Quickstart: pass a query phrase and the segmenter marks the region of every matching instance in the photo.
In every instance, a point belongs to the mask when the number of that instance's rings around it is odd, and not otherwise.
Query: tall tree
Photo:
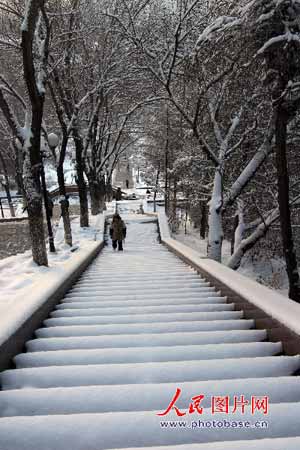
[[[275,119],[275,143],[277,174],[278,198],[283,250],[289,282],[289,297],[300,303],[300,280],[298,270],[297,257],[295,252],[290,207],[290,188],[287,145],[288,125],[295,115],[300,105],[299,81],[300,77],[300,59],[299,55],[300,45],[300,2],[296,0],[285,0],[277,3],[270,0],[258,0],[251,3],[247,17],[257,46],[257,56],[263,57],[265,64],[265,77],[264,84],[268,87],[271,98]]]
[[[48,55],[48,48],[49,30],[44,0],[27,0],[25,6],[25,11],[21,29],[21,42],[22,62],[24,77],[24,83],[26,87],[29,102],[29,106],[26,105],[25,118],[25,126],[21,127],[7,96],[7,88],[10,83],[5,83],[0,86],[0,108],[13,134],[18,140],[22,146],[24,154],[24,169],[23,173],[25,193],[27,204],[33,259],[39,265],[48,265],[48,261],[45,243],[40,175],[41,171],[41,158],[40,145],[45,96],[45,77]],[[16,95],[15,89],[8,89],[12,92]]]

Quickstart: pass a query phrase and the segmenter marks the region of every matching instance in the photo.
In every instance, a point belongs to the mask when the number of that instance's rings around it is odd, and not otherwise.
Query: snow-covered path
[[[3,372],[0,377],[2,388],[0,395],[0,450],[92,450],[148,447],[167,449],[210,449],[216,441],[229,441],[214,448],[265,449],[300,449],[300,385],[298,377],[290,376],[300,369],[300,357],[281,356],[282,344],[266,342],[266,330],[254,330],[254,321],[243,319],[243,312],[239,311],[193,270],[159,244],[156,223],[127,218],[128,234],[124,252],[113,252],[109,245],[87,270],[36,333],[37,338],[27,342],[27,352],[15,357],[16,369]],[[240,406],[233,412],[234,397],[240,401],[242,394],[245,399],[269,397],[269,414],[251,410],[250,404],[242,411]],[[216,427],[198,428],[195,423],[199,421],[249,421],[250,427]],[[175,404],[185,415],[179,418],[174,409],[167,415],[158,417],[157,413],[165,411],[178,388],[182,391]],[[228,397],[228,411],[212,411],[212,396]],[[188,410],[193,398],[203,394],[202,404],[203,412]],[[177,426],[160,425],[169,420],[185,421],[185,425]],[[255,427],[262,421],[268,421],[268,427]]]

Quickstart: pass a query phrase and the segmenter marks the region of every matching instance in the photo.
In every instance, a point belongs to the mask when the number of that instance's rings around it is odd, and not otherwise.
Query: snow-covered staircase
[[[128,235],[124,252],[114,252],[108,246],[87,270],[36,333],[36,339],[27,342],[27,352],[15,357],[16,369],[1,373],[0,412],[0,450],[91,450],[152,447],[169,450],[179,448],[183,450],[196,449],[265,449],[280,450],[300,448],[300,388],[299,378],[291,375],[300,369],[300,356],[281,356],[282,344],[266,342],[266,330],[254,330],[254,321],[243,319],[243,312],[239,311],[193,270],[159,244],[157,238],[156,223],[128,222]],[[269,412],[266,416],[259,411],[252,414],[249,405],[243,413],[239,410],[234,413],[211,413],[211,396],[229,396],[231,403],[234,397],[269,397]],[[268,427],[232,428],[197,428],[196,421],[224,421],[268,421]],[[157,413],[165,411],[178,388],[182,389],[176,405],[186,416],[178,417],[174,409],[167,415],[158,417]],[[192,397],[204,395],[201,405],[204,414],[188,412]],[[185,421],[186,425],[168,426],[159,423],[176,420]]]

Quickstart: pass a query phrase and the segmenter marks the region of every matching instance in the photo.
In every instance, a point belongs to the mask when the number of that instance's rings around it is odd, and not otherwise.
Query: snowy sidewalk
[[[196,448],[209,450],[216,441],[229,441],[215,448],[263,449],[300,448],[299,416],[300,412],[300,394],[298,377],[290,376],[300,368],[300,357],[279,356],[282,350],[281,343],[266,342],[266,331],[253,329],[254,320],[244,320],[242,311],[238,311],[208,283],[158,242],[157,224],[141,218],[127,216],[127,237],[123,252],[114,252],[109,245],[90,266],[36,333],[37,338],[27,342],[27,352],[15,357],[16,369],[3,372],[0,378],[3,390],[0,394],[0,448],[7,450],[92,450],[148,447],[174,450],[178,444],[182,450]],[[190,423],[200,420],[205,421],[246,421],[252,424],[267,420],[269,427],[198,428]],[[252,397],[260,399],[269,396],[268,414],[252,410],[250,405],[232,412],[235,397],[240,400],[242,395],[250,402]],[[212,396],[228,397],[227,411],[212,411]],[[175,404],[185,416],[178,417],[174,409],[164,416],[156,415],[165,411],[178,389],[182,390]],[[202,414],[189,408],[193,397],[202,395]],[[186,425],[176,426],[160,425],[169,420],[182,420]],[[236,445],[230,441],[245,441]]]

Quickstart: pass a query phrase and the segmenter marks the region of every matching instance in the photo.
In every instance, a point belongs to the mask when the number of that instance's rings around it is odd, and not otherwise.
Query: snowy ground
[[[7,297],[11,297],[32,284],[42,269],[35,267],[31,260],[31,253],[27,252],[24,254],[15,256],[2,260],[0,264],[0,281],[1,287],[0,292],[5,300],[0,299],[0,313],[3,307],[3,303],[11,301]],[[248,256],[243,259],[239,272],[256,281],[277,290],[286,295],[288,286],[284,263],[283,260],[266,258],[262,254],[260,259]],[[118,202],[118,210],[121,215],[128,214],[141,214],[141,206],[144,211],[149,213],[153,212],[153,203],[147,203],[146,198],[146,189],[140,189],[141,187],[145,188],[144,184],[139,184],[133,189],[122,189],[127,195],[135,193],[138,199]],[[187,221],[187,234],[185,234],[185,229],[184,216],[180,221],[180,227],[178,232],[173,237],[188,246],[199,252],[202,256],[206,256],[207,246],[207,241],[200,238],[198,229],[194,229],[191,223]],[[50,262],[51,266],[59,266],[65,261],[69,259],[72,254],[69,249],[64,247],[62,234],[59,230],[56,238],[59,243],[58,245],[59,252],[55,255],[50,255]],[[86,242],[94,237],[94,232],[93,228],[83,236],[78,227],[78,220],[72,223],[74,230],[74,241],[76,244],[83,239]],[[225,266],[230,256],[230,243],[226,240],[223,245],[223,253],[222,258]],[[113,213],[116,209],[116,201],[107,204],[107,213]],[[20,201],[16,210],[16,217],[27,216],[22,211],[22,205]],[[5,217],[10,217],[10,212],[7,205],[4,205]],[[72,199],[72,203],[78,202],[78,198]],[[157,211],[165,208],[157,205]]]
[[[282,294],[287,296],[288,290],[288,282],[283,259],[267,258],[260,254],[260,258],[249,256],[244,257],[238,272],[262,284],[278,291]],[[201,239],[199,234],[199,230],[192,227],[190,223],[188,223],[187,230],[187,234],[185,234],[184,226],[181,224],[179,231],[172,236],[177,240],[197,251],[204,257],[207,255],[207,240]],[[231,253],[231,249],[230,242],[225,240],[223,244],[222,262],[226,265]]]
[[[74,259],[80,258],[80,256],[88,253],[89,249],[95,246],[95,235],[97,239],[97,229],[100,216],[91,217],[91,227],[87,229],[80,228],[79,223],[79,218],[72,221],[73,241],[73,247],[71,248],[64,243],[63,236],[62,223],[58,227],[55,238],[56,254],[48,254],[49,262],[49,267],[38,267],[32,260],[31,251],[6,258],[0,261],[0,308],[1,322],[5,323],[7,319],[19,305],[19,302],[23,303],[25,298],[32,295],[33,290],[42,290],[46,291],[46,287],[50,281],[53,283],[62,276],[62,274],[67,272],[70,265]]]

